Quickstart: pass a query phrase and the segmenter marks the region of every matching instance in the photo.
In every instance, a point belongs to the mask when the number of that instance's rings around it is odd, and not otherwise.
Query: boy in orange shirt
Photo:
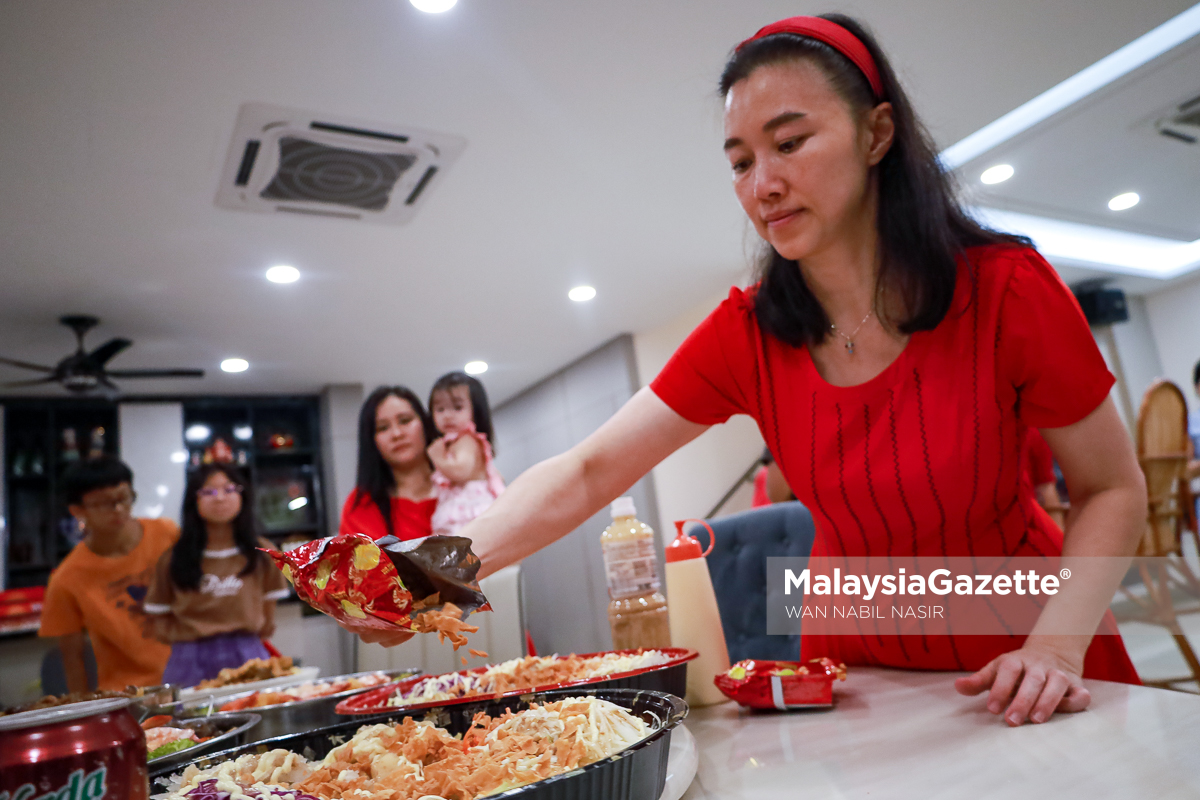
[[[69,511],[85,529],[85,537],[51,574],[44,601],[40,636],[58,638],[70,692],[88,691],[84,660],[84,631],[88,633],[94,649],[98,671],[98,689],[116,690],[131,685],[147,686],[160,683],[171,648],[155,639],[151,623],[143,610],[143,601],[159,558],[178,539],[179,528],[168,519],[135,519],[130,515],[135,498],[131,469],[116,458],[105,456],[78,463],[63,476]]]

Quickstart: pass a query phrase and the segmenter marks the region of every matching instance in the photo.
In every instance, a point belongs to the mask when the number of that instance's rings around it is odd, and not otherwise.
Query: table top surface
[[[1093,699],[1089,710],[1078,714],[1055,715],[1048,723],[1011,728],[984,708],[985,699],[959,696],[952,685],[956,674],[852,667],[846,682],[835,684],[835,707],[827,710],[780,712],[750,711],[731,702],[692,711],[686,722],[699,747],[699,770],[683,800],[749,800],[759,798],[884,798],[891,800],[942,798],[1098,798],[1200,798],[1200,695],[1086,680]]]

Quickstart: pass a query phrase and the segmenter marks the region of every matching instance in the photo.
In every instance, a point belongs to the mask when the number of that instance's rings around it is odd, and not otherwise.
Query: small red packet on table
[[[430,536],[415,544],[388,537],[375,541],[363,534],[347,534],[315,540],[284,553],[264,549],[294,586],[300,598],[316,609],[342,622],[383,631],[408,630],[419,632],[438,631],[451,638],[456,648],[466,641],[461,632],[478,630],[461,622],[461,618],[474,611],[491,610],[475,579],[482,562],[471,552],[469,538],[450,536]]]
[[[715,676],[714,683],[725,695],[741,704],[752,708],[785,710],[794,708],[823,707],[832,706],[832,687],[835,680],[846,680],[846,667],[827,658],[811,659],[807,666],[796,662],[749,660],[740,661],[728,670]]]

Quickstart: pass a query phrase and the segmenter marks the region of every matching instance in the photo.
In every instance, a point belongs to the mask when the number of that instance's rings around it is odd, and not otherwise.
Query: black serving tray
[[[351,721],[309,731],[293,733],[206,755],[191,762],[201,769],[251,753],[263,753],[273,749],[284,749],[299,753],[311,760],[319,760],[336,746],[345,742],[363,725],[402,721],[405,717],[429,718],[455,736],[464,733],[477,713],[482,711],[494,717],[508,710],[521,711],[533,703],[553,702],[567,697],[590,696],[620,705],[658,728],[641,741],[615,755],[576,770],[488,797],[525,800],[653,800],[661,796],[666,780],[671,731],[687,716],[689,706],[679,697],[661,692],[620,688],[597,688],[587,686],[574,689],[562,689],[498,699],[492,699],[410,712],[359,717]],[[152,794],[167,791],[166,778],[183,770],[184,764],[151,772]]]

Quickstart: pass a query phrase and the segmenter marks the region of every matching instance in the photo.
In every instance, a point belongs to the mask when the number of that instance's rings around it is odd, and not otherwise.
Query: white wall
[[[707,513],[734,483],[760,455],[764,445],[756,423],[748,417],[739,414],[723,425],[715,426],[694,441],[667,458],[652,471],[658,504],[658,516],[666,528],[673,530],[672,521],[689,518],[698,518]],[[643,386],[651,382],[685,338],[727,295],[727,290],[657,327],[634,334],[633,341],[639,376]],[[751,490],[745,487],[722,508],[722,515],[749,508]]]
[[[5,492],[7,460],[5,456],[6,450],[4,425],[5,415],[4,407],[0,404],[0,591],[6,589],[7,570],[8,533],[7,520],[5,512],[6,506]]]
[[[118,422],[121,458],[131,469],[134,475],[134,489],[138,496],[133,512],[134,516],[152,518],[163,517],[179,522],[186,481],[186,452],[184,448],[182,403],[176,402],[123,402],[118,405]]]
[[[496,408],[497,467],[510,482],[531,465],[565,451],[593,432],[624,404],[639,387],[631,337],[620,336]],[[612,519],[606,508],[571,533],[522,561],[521,592],[524,620],[540,652],[586,652],[611,648],[611,636],[607,618],[608,595],[599,540],[600,534]],[[661,532],[652,477],[640,481],[626,493],[636,502],[640,518]]]
[[[1200,358],[1200,275],[1194,280],[1145,297],[1145,305],[1160,357],[1164,375],[1183,389],[1188,399],[1190,409],[1196,410],[1200,402],[1195,395],[1191,376],[1195,364]]]
[[[330,536],[337,533],[342,505],[354,487],[356,478],[357,456],[357,419],[364,396],[363,384],[347,384],[327,385],[322,391],[320,397],[322,463],[324,474],[324,490]]]
[[[342,505],[355,485],[357,458],[357,419],[364,396],[363,384],[347,384],[327,385],[320,394],[321,437],[323,488],[328,528],[326,535],[335,535],[338,530]],[[287,630],[306,637],[314,637],[324,643],[318,651],[307,642],[301,646],[306,646],[316,659],[321,659],[323,675],[342,674],[375,667],[360,667],[360,639],[335,624],[329,627],[333,620],[323,616],[296,616]],[[281,621],[279,628],[282,635],[286,629]]]
[[[1164,370],[1146,301],[1142,296],[1126,296],[1130,320],[1111,326],[1124,375],[1133,417],[1137,415],[1142,396],[1154,381],[1164,376]],[[1092,329],[1110,370],[1120,378],[1120,374],[1116,369],[1107,338],[1102,329]],[[1131,431],[1134,420],[1127,419],[1126,411],[1120,398],[1119,385],[1114,387],[1111,395],[1123,420]]]

